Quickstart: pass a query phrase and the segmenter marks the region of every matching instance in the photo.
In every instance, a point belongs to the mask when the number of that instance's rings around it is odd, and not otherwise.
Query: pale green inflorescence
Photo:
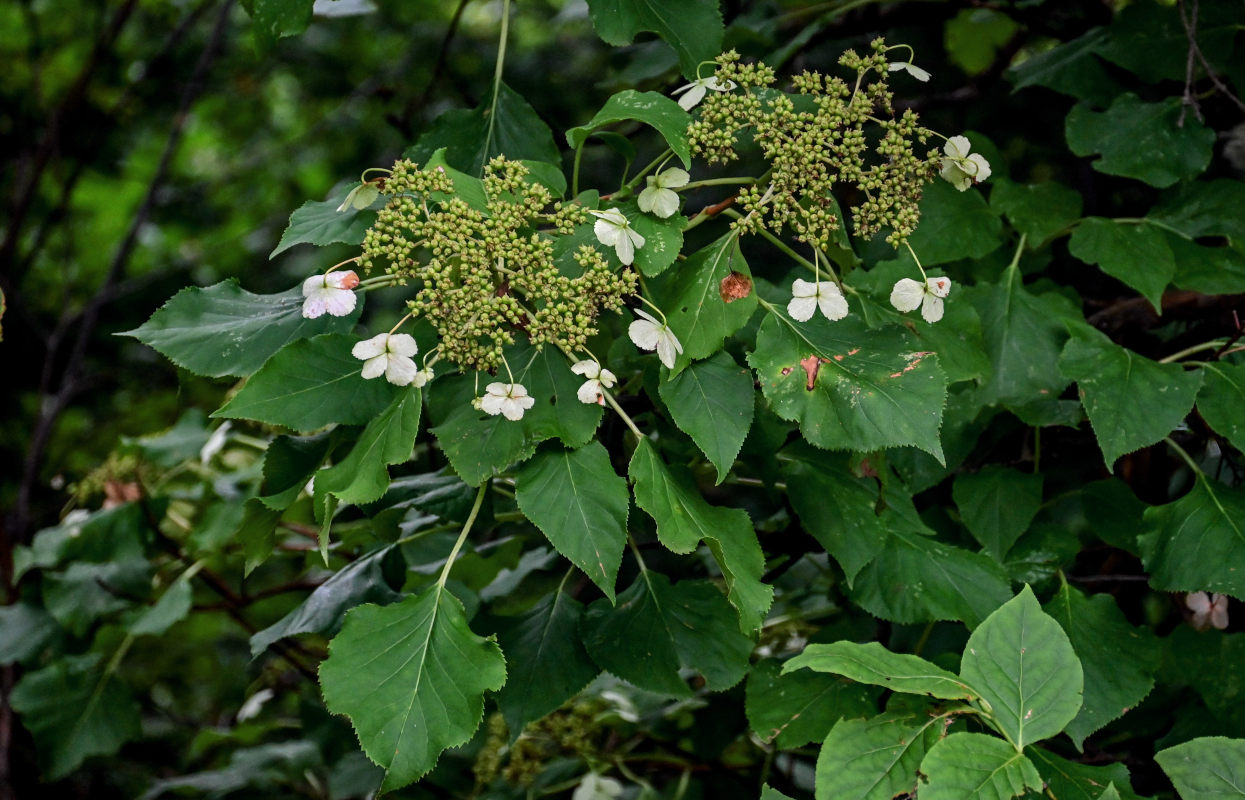
[[[896,113],[888,83],[888,61],[883,39],[872,41],[870,54],[863,56],[848,50],[838,64],[857,73],[852,86],[840,78],[808,71],[792,79],[797,99],[770,89],[776,78],[772,69],[762,64],[742,64],[734,50],[718,57],[717,81],[734,83],[740,91],[710,93],[702,103],[700,116],[688,129],[693,151],[711,163],[734,161],[740,134],[749,133],[772,167],[767,180],[741,191],[737,202],[747,213],[733,224],[743,232],[790,230],[797,240],[822,248],[829,247],[841,225],[830,191],[843,183],[861,198],[851,209],[856,235],[866,239],[888,228],[887,242],[897,247],[917,228],[922,187],[937,175],[941,159],[936,149],[917,155],[932,133],[920,126],[913,110]]]
[[[453,178],[439,167],[421,169],[408,159],[396,162],[383,190],[391,199],[365,235],[360,263],[366,272],[379,267],[403,281],[419,281],[420,289],[408,304],[413,315],[426,317],[439,333],[441,355],[466,369],[495,370],[503,364],[502,349],[524,333],[535,346],[553,343],[569,350],[581,349],[596,331],[595,320],[601,309],[619,310],[625,297],[635,293],[636,277],[630,269],[615,271],[595,248],[583,245],[573,256],[579,274],[565,275],[554,262],[554,241],[589,219],[579,205],[555,203],[547,187],[527,180],[528,170],[521,163],[498,157],[485,167],[482,181],[486,201],[483,209],[475,208],[455,192]]]

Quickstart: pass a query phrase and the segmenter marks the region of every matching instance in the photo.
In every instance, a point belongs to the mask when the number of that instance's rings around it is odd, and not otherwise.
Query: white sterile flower
[[[1211,627],[1221,630],[1226,629],[1229,623],[1228,614],[1228,596],[1217,593],[1213,594],[1203,591],[1189,593],[1186,597],[1186,607],[1193,612],[1192,623],[1195,628],[1202,630]]]
[[[595,773],[587,773],[572,794],[572,800],[612,800],[622,794],[623,790],[622,784],[613,778],[603,777]]]
[[[733,81],[719,81],[715,75],[704,78],[699,78],[675,90],[671,96],[684,95],[678,99],[678,103],[685,111],[689,111],[699,103],[705,96],[708,89],[718,92],[727,92],[737,87]]]
[[[920,81],[925,82],[929,80],[931,76],[929,72],[916,66],[910,62],[890,62],[887,69],[892,72],[902,70],[907,72],[913,77]]]
[[[347,270],[320,275],[314,275],[306,279],[302,285],[302,293],[305,299],[302,308],[302,316],[311,319],[318,318],[326,312],[333,316],[346,316],[354,310],[357,298],[353,290],[359,283],[359,279],[355,271]]]
[[[987,179],[991,173],[991,168],[987,160],[979,154],[970,153],[971,144],[965,136],[952,136],[944,145],[945,156],[942,160],[941,177],[949,182],[961,191],[965,191],[974,183],[979,183]]]
[[[603,368],[597,361],[588,359],[577,362],[571,368],[573,372],[588,378],[577,392],[578,399],[585,404],[592,404],[605,405],[602,389],[614,387],[617,378],[610,370]]]
[[[434,370],[430,367],[425,367],[417,372],[412,380],[412,384],[417,388],[421,388],[434,378],[435,376]]]
[[[520,420],[523,416],[525,411],[534,405],[535,400],[527,394],[526,388],[520,384],[493,382],[486,387],[486,394],[478,399],[481,409],[487,413],[494,416],[500,414],[512,421]]]
[[[901,279],[894,285],[890,298],[891,304],[898,310],[905,313],[921,307],[923,319],[933,324],[942,318],[944,309],[943,298],[947,297],[951,288],[951,280],[943,275],[935,278],[928,278],[924,283],[908,278]]]
[[[647,188],[641,192],[638,198],[638,205],[641,211],[652,213],[661,218],[670,218],[678,209],[678,194],[671,190],[687,185],[690,179],[689,173],[679,168],[670,168],[658,174],[647,177]]]
[[[619,260],[625,265],[633,264],[635,249],[644,246],[645,238],[631,227],[629,221],[619,209],[609,209],[605,211],[590,210],[590,213],[598,218],[594,226],[594,231],[599,241],[604,245],[614,247]]]
[[[832,281],[820,281],[815,283],[796,278],[792,285],[792,298],[787,307],[788,314],[794,319],[801,322],[808,321],[813,315],[816,309],[820,308],[821,312],[827,319],[834,321],[844,318],[849,312],[848,304],[839,286]]]
[[[390,383],[400,386],[409,385],[415,380],[418,370],[412,358],[419,350],[415,341],[409,334],[397,334],[383,333],[368,339],[356,343],[352,349],[352,355],[365,362],[361,372],[363,379],[372,379],[384,374]]]
[[[683,349],[675,335],[666,323],[660,322],[642,309],[633,309],[641,318],[630,323],[628,334],[635,345],[642,350],[656,350],[660,360],[667,368],[673,368],[678,354],[682,354]]]

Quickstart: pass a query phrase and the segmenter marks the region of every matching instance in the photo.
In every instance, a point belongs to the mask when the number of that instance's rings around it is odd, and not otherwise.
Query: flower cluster
[[[917,152],[933,134],[919,125],[914,111],[897,112],[887,83],[893,64],[886,58],[887,45],[880,39],[871,42],[871,52],[863,56],[848,50],[838,63],[855,74],[854,83],[808,71],[792,79],[797,96],[767,90],[776,81],[772,70],[760,64],[742,64],[734,51],[719,56],[716,77],[719,86],[735,85],[744,91],[716,91],[704,99],[700,117],[688,129],[692,149],[711,163],[736,159],[735,146],[740,133],[748,129],[771,166],[768,183],[742,189],[737,202],[747,213],[734,224],[747,233],[765,228],[777,233],[788,227],[797,239],[822,249],[831,246],[842,223],[831,189],[845,183],[864,199],[851,208],[856,234],[867,239],[888,227],[888,242],[899,245],[916,229],[922,186],[935,176],[940,163],[937,151]]]
[[[624,297],[634,293],[636,278],[630,270],[615,272],[597,250],[587,245],[557,260],[554,250],[554,234],[568,234],[588,216],[578,205],[555,203],[548,189],[529,179],[528,170],[520,163],[499,158],[487,165],[480,186],[482,198],[468,203],[468,193],[455,191],[455,179],[442,168],[423,169],[406,159],[396,162],[384,185],[389,201],[365,236],[360,264],[367,272],[380,267],[403,282],[416,280],[420,289],[409,304],[412,315],[427,317],[440,335],[440,355],[467,369],[494,370],[502,365],[502,349],[523,333],[537,346],[550,341],[568,349],[580,349],[595,332],[595,320],[601,309],[620,309]]]

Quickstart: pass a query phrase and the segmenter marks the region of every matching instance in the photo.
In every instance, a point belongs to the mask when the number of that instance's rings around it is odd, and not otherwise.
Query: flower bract
[[[630,227],[629,221],[619,209],[609,209],[605,211],[590,210],[590,213],[598,218],[594,226],[594,231],[599,241],[606,246],[612,246],[622,264],[629,265],[633,263],[635,250],[643,246],[646,238]]]
[[[809,320],[818,308],[827,319],[832,321],[844,318],[849,312],[848,304],[838,285],[831,281],[811,282],[796,278],[792,285],[792,298],[787,307],[788,314],[795,320],[803,322]]]
[[[979,154],[971,153],[971,144],[965,136],[952,136],[944,145],[944,154],[940,174],[943,179],[949,182],[961,191],[965,191],[972,185],[986,180],[991,175],[991,168],[987,160]]]
[[[671,168],[647,178],[647,188],[642,191],[637,200],[640,210],[663,218],[669,218],[678,211],[678,195],[672,190],[687,185],[690,179],[689,173],[679,168]]]
[[[704,78],[699,78],[675,90],[671,95],[676,96],[682,95],[677,102],[686,112],[701,102],[708,90],[719,92],[727,92],[735,88],[735,83],[731,81],[719,81],[715,75]]]
[[[359,279],[355,271],[347,270],[320,275],[314,275],[306,279],[302,285],[302,293],[305,299],[302,306],[302,316],[311,319],[320,318],[326,311],[333,316],[346,316],[354,310],[357,298],[353,290],[359,283]]]
[[[931,76],[929,72],[909,62],[891,62],[887,65],[889,71],[893,72],[902,70],[907,72],[916,79],[923,82],[927,82]]]
[[[486,394],[478,399],[482,410],[491,415],[495,416],[499,414],[512,421],[519,421],[523,416],[525,411],[534,405],[534,398],[528,395],[526,388],[522,384],[493,382],[486,387]]]
[[[383,333],[355,344],[351,351],[353,356],[365,362],[361,372],[363,378],[372,379],[384,374],[390,383],[400,386],[410,385],[415,381],[418,370],[412,358],[419,350],[414,338],[407,334]]]
[[[574,373],[584,376],[587,380],[581,385],[577,392],[578,399],[585,404],[593,404],[604,405],[603,388],[609,388],[614,386],[616,382],[616,376],[610,370],[603,368],[597,361],[588,359],[577,362],[571,368]]]
[[[922,282],[908,278],[901,279],[894,285],[890,298],[891,304],[898,310],[905,313],[921,307],[922,316],[927,322],[934,323],[942,319],[944,311],[943,299],[948,296],[951,288],[951,280],[943,275]]]
[[[629,326],[628,335],[636,346],[642,350],[656,351],[662,364],[672,369],[678,355],[683,353],[682,346],[667,323],[659,321],[641,308],[633,311],[641,318],[634,321]]]
[[[1186,597],[1186,607],[1193,612],[1192,625],[1200,631],[1210,627],[1220,630],[1226,629],[1229,623],[1228,614],[1228,599],[1226,595],[1217,593],[1213,594],[1203,591],[1189,593]]]

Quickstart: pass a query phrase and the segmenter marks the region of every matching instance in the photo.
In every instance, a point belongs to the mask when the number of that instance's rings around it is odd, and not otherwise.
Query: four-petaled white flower
[[[364,182],[356,186],[349,192],[336,210],[343,213],[349,209],[360,210],[366,209],[376,200],[380,193],[379,187],[374,182]]]
[[[1203,591],[1189,593],[1186,597],[1186,607],[1193,612],[1192,623],[1196,629],[1201,630],[1211,627],[1221,630],[1226,629],[1229,623],[1228,616],[1228,599],[1226,595],[1217,593],[1213,594]]]
[[[400,386],[406,386],[414,382],[418,371],[412,358],[419,350],[414,338],[407,334],[383,333],[355,344],[351,351],[353,356],[365,362],[361,372],[363,378],[372,379],[384,374],[390,383]]]
[[[606,246],[613,246],[622,264],[629,265],[633,262],[635,249],[643,246],[646,238],[630,227],[629,221],[621,211],[615,208],[604,211],[590,210],[590,213],[598,218],[594,226],[594,231],[599,241]]]
[[[888,63],[888,70],[892,72],[902,70],[907,72],[916,79],[923,82],[927,82],[931,77],[930,73],[923,69],[914,65],[910,62],[892,62]]]
[[[574,373],[582,375],[587,379],[578,390],[577,396],[580,401],[586,404],[596,404],[604,406],[603,388],[612,388],[616,382],[616,376],[610,370],[603,368],[597,361],[588,359],[577,362],[571,368]]]
[[[945,156],[942,160],[940,176],[961,191],[965,191],[972,185],[986,180],[991,174],[991,168],[987,160],[979,154],[970,153],[971,144],[965,136],[952,136],[944,145]]]
[[[737,87],[733,81],[720,81],[715,75],[704,78],[699,78],[675,90],[671,96],[684,95],[678,99],[678,103],[685,111],[689,111],[699,103],[705,97],[707,90],[719,92],[727,92]]]
[[[908,278],[901,279],[894,285],[890,298],[891,304],[898,310],[905,313],[913,310],[920,306],[922,315],[927,322],[934,323],[942,319],[944,310],[943,298],[947,297],[951,288],[951,280],[944,276],[927,279],[924,283]]]
[[[638,206],[641,211],[652,213],[661,218],[670,218],[678,209],[678,195],[672,190],[687,185],[690,179],[689,173],[679,168],[670,168],[658,174],[647,177],[647,188],[641,192],[638,198]]]
[[[500,414],[512,421],[520,420],[523,416],[525,411],[533,406],[535,402],[534,398],[529,396],[525,387],[517,383],[510,383],[492,382],[486,388],[486,394],[478,399],[479,407],[488,414],[495,416]]]
[[[667,368],[673,368],[678,354],[682,354],[683,348],[673,332],[665,322],[660,322],[642,309],[634,309],[635,313],[641,317],[630,324],[628,334],[635,345],[642,350],[656,350],[660,360]]]
[[[605,777],[591,772],[584,776],[572,795],[572,800],[613,800],[621,795],[624,790],[622,784],[613,778]]]
[[[818,308],[825,317],[832,321],[844,318],[849,312],[848,304],[839,286],[830,281],[811,282],[796,278],[792,285],[792,298],[787,307],[788,314],[795,320],[803,322],[809,320]]]
[[[318,318],[326,312],[333,316],[346,316],[354,310],[357,298],[353,290],[359,283],[359,279],[355,271],[347,270],[320,275],[314,275],[306,279],[302,285],[302,293],[305,299],[302,308],[302,316],[311,319]]]
[[[417,372],[412,380],[412,384],[417,388],[421,388],[434,378],[435,374],[433,369],[430,367],[425,367]]]

